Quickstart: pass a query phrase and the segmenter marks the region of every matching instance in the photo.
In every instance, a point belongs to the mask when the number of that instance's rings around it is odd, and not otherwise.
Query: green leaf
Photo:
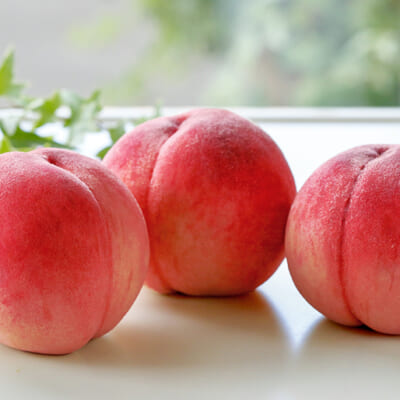
[[[56,111],[58,110],[62,103],[61,97],[59,92],[56,92],[50,97],[41,101],[36,101],[30,104],[33,111],[35,111],[38,115],[38,119],[34,125],[34,129],[44,125],[50,122],[53,122],[56,118]]]
[[[3,136],[0,143],[0,152],[1,154],[9,152],[14,150],[7,136],[3,135]]]
[[[10,117],[2,120],[0,120],[0,129],[3,133],[4,135],[8,136],[12,136],[17,130],[20,122],[20,118]]]
[[[0,96],[6,96],[12,98],[18,98],[21,94],[25,86],[25,84],[14,81],[14,51],[11,49],[6,52],[2,62],[0,66]]]
[[[112,145],[111,145],[109,146],[108,146],[99,151],[96,155],[98,158],[103,159],[110,149],[111,149]]]
[[[68,145],[78,145],[83,139],[86,133],[100,130],[99,129],[96,119],[98,114],[102,108],[100,101],[100,96],[101,92],[97,90],[92,93],[87,99],[83,98],[70,91],[62,90],[60,94],[62,100],[62,104],[66,106],[70,109],[70,115],[67,119],[64,124],[65,127],[69,128],[69,134]]]
[[[114,127],[108,130],[112,141],[112,143],[116,143],[125,133],[125,123],[121,121]]]
[[[19,108],[21,112],[0,120],[0,152],[4,152],[16,150],[21,151],[29,151],[38,147],[48,146],[73,149],[83,141],[86,133],[105,131],[98,119],[98,115],[102,108],[100,101],[100,91],[96,90],[86,98],[66,89],[57,91],[47,98],[34,98],[22,94],[23,84],[14,81],[14,53],[11,49],[5,55],[0,65],[0,95],[12,100],[12,106]],[[55,121],[64,128],[68,136],[62,143],[54,140],[52,136],[45,137],[37,133],[38,128]],[[108,130],[111,144],[98,152],[97,156],[103,158],[111,147],[125,132],[126,122],[118,122],[116,126]],[[62,107],[66,107],[70,112],[67,118],[57,115],[57,111]],[[155,108],[155,117],[160,111]],[[32,114],[35,119],[32,123]]]
[[[23,151],[27,150],[31,150],[39,146],[64,148],[71,149],[71,147],[67,145],[54,141],[52,137],[44,137],[40,136],[34,132],[26,131],[18,127],[17,131],[11,136],[7,136],[12,146],[17,149]]]
[[[71,112],[71,115],[69,119],[71,120],[73,115],[79,108],[81,104],[82,100],[82,98],[75,93],[71,91],[66,89],[62,89],[61,91],[60,89],[60,95],[63,106],[64,105],[70,108]]]
[[[125,132],[125,123],[121,121],[114,127],[109,129],[108,130],[108,131],[112,144],[104,148],[97,152],[96,156],[101,159],[103,159],[114,143],[116,143],[119,139],[119,138],[123,136]]]

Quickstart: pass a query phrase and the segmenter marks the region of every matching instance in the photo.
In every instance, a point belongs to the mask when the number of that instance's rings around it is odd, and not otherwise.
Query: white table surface
[[[349,329],[329,322],[303,300],[293,285],[285,261],[270,280],[250,295],[233,298],[194,298],[179,296],[163,296],[144,288],[127,316],[113,331],[104,337],[91,342],[81,350],[66,356],[45,356],[21,352],[0,345],[0,387],[1,399],[232,399],[344,399],[372,398],[397,399],[400,394],[400,338],[377,334],[365,329]],[[400,143],[400,122],[285,123],[270,122],[262,125],[276,141],[286,155],[299,187],[317,166],[332,156],[353,146],[370,143]]]

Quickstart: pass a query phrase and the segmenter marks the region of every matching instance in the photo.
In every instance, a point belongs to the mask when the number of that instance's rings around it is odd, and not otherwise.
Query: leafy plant
[[[25,84],[14,81],[14,55],[13,51],[9,50],[5,55],[4,59],[0,67],[0,95],[6,96],[12,99],[21,99],[21,94],[25,86]]]
[[[112,145],[124,134],[127,122],[121,121],[110,127],[106,127],[99,117],[102,107],[100,100],[101,93],[98,89],[86,98],[79,95],[69,90],[63,89],[58,90],[48,97],[44,98],[29,97],[25,94],[26,84],[16,81],[14,75],[14,50],[7,50],[0,65],[0,102],[5,104],[3,114],[0,109],[0,132],[2,136],[0,140],[0,153],[12,151],[29,151],[37,147],[54,147],[78,150],[88,133],[107,132],[109,139],[109,145],[99,151],[96,157],[103,158]],[[62,138],[43,134],[43,128],[52,123],[56,124],[54,131],[58,133],[63,132]],[[156,108],[154,117],[159,116],[159,109]]]

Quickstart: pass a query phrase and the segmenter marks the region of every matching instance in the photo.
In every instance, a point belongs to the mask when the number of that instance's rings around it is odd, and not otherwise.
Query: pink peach
[[[52,354],[65,354],[80,348],[91,339],[105,334],[117,324],[128,310],[136,297],[143,283],[148,266],[149,250],[148,236],[143,215],[134,198],[120,180],[98,162],[70,151],[51,149],[42,149],[27,153],[8,153],[0,156],[0,343],[19,349],[34,352]]]
[[[306,300],[327,317],[339,323],[351,326],[364,324],[377,331],[392,334],[400,334],[400,145],[369,145],[352,149],[333,158],[317,169],[304,185],[296,197],[289,215],[286,237],[286,253],[291,274],[297,287]]]
[[[294,180],[286,160],[273,140],[258,127],[249,121],[225,110],[213,109],[199,109],[176,116],[159,118],[145,123],[137,127],[118,141],[104,159],[104,163],[122,179],[137,199],[144,213],[149,230],[151,254],[147,285],[162,293],[180,292],[191,295],[235,295],[251,291],[268,279],[283,260],[284,230],[289,209],[295,194]]]

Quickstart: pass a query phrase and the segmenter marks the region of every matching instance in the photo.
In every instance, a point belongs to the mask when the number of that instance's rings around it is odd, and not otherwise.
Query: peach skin
[[[286,237],[286,253],[290,271],[297,288],[309,303],[331,320],[351,326],[364,324],[379,332],[391,334],[400,334],[400,183],[400,145],[366,145],[349,150],[331,159],[314,172],[299,192],[294,202],[289,215]]]
[[[221,296],[242,294],[251,291],[267,280],[281,263],[284,255],[284,230],[289,209],[296,192],[293,177],[282,152],[267,134],[251,122],[225,110],[215,109],[199,109],[171,117],[162,117],[142,124],[121,138],[113,147],[104,159],[104,164],[119,176],[133,193],[142,209],[149,229],[151,254],[149,273],[146,280],[148,286],[162,293],[179,292],[190,295],[204,296],[208,295]]]
[[[99,162],[70,151],[53,149],[42,149],[27,153],[12,152],[0,156],[0,218],[1,222],[0,237],[0,342],[9,346],[26,351],[50,354],[65,354],[80,348],[93,338],[102,335],[112,329],[129,309],[142,286],[148,266],[149,252],[148,235],[143,216],[137,203],[123,183]]]

